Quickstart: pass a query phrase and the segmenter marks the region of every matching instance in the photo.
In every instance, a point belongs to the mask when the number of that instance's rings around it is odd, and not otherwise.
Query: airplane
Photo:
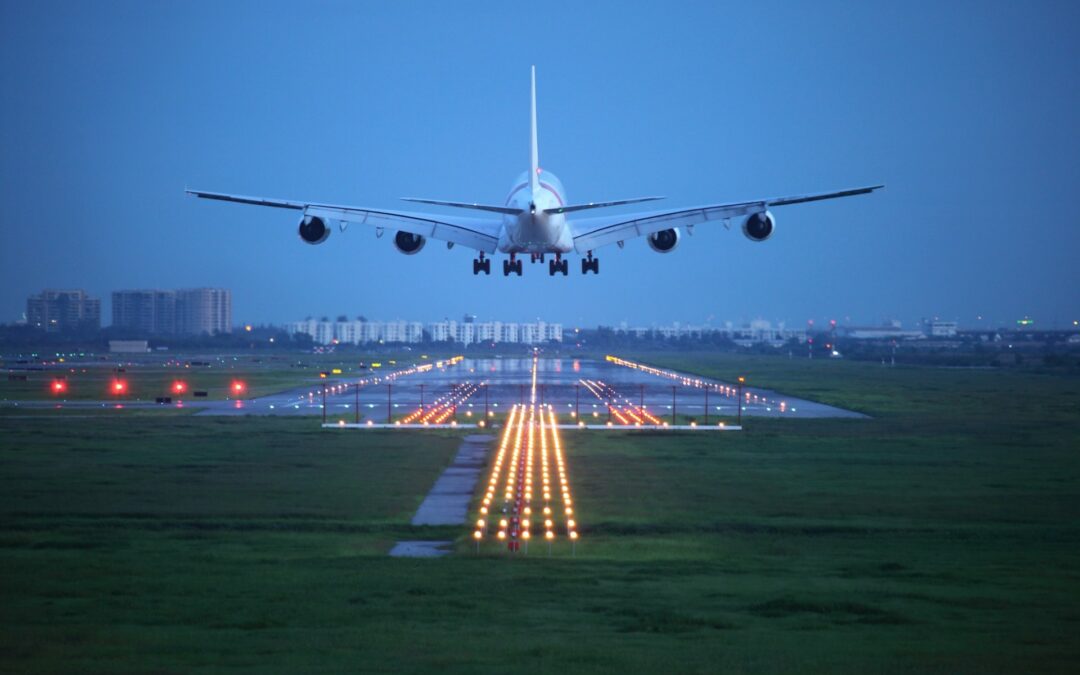
[[[531,70],[530,143],[530,168],[515,181],[504,203],[495,205],[416,198],[401,198],[409,202],[470,210],[495,215],[465,217],[246,196],[186,189],[187,193],[201,198],[302,211],[298,229],[300,239],[309,244],[322,244],[330,236],[330,221],[338,221],[341,232],[351,223],[374,227],[378,238],[388,229],[395,231],[394,245],[402,254],[413,255],[423,249],[428,239],[443,240],[449,249],[458,244],[479,251],[472,264],[473,274],[491,275],[491,253],[509,254],[502,262],[503,276],[522,275],[523,261],[518,255],[529,254],[531,262],[542,262],[549,254],[549,276],[568,275],[569,261],[563,256],[574,251],[581,255],[581,274],[599,274],[599,258],[593,254],[596,249],[616,242],[621,249],[627,239],[644,235],[651,249],[662,254],[672,252],[680,242],[680,227],[692,234],[694,225],[721,219],[728,228],[732,218],[744,218],[741,231],[750,241],[761,242],[772,236],[777,222],[769,208],[871,193],[885,186],[877,185],[830,192],[636,213],[577,218],[577,214],[595,209],[660,200],[657,196],[574,204],[568,201],[562,184],[555,174],[540,167],[538,150],[535,65]]]

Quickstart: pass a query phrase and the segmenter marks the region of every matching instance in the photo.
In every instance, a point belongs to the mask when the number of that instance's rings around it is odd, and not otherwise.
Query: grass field
[[[552,555],[509,559],[490,548],[477,557],[464,528],[409,528],[408,519],[457,448],[458,434],[320,431],[310,419],[214,419],[169,415],[2,419],[0,428],[0,672],[354,672],[358,671],[531,672],[1076,672],[1080,641],[1080,380],[1067,376],[883,367],[864,364],[682,354],[648,362],[727,378],[744,373],[752,383],[866,412],[870,420],[751,420],[742,434],[564,433],[582,540],[573,559],[561,541]],[[457,538],[457,555],[437,560],[392,560],[385,553],[400,538]]]
[[[331,377],[353,379],[379,375],[407,368],[415,363],[433,362],[444,357],[437,353],[428,354],[410,353],[380,355],[373,358],[359,354],[227,355],[164,354],[118,354],[62,362],[56,359],[43,363],[19,364],[11,360],[0,362],[0,369],[9,368],[0,381],[0,402],[32,400],[114,400],[118,401],[151,400],[164,395],[193,401],[192,391],[205,391],[208,399],[249,398],[320,382],[320,372],[342,371]],[[111,387],[118,378],[127,384],[122,394],[117,394]],[[172,389],[178,380],[186,385],[186,393],[179,397]],[[59,394],[51,386],[58,379],[64,380],[67,389]],[[231,388],[237,381],[244,385],[239,395]],[[378,362],[379,368],[367,367]]]

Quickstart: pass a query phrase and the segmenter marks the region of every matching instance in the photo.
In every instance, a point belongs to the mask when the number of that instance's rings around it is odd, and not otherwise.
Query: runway
[[[389,373],[369,372],[358,377],[335,376],[312,385],[243,400],[181,400],[168,404],[178,408],[198,408],[197,415],[321,415],[324,383],[326,387],[326,412],[328,421],[355,421],[357,406],[363,420],[382,424],[402,421],[444,423],[455,420],[461,423],[479,422],[485,411],[503,415],[513,406],[529,403],[533,358],[465,359],[455,364]],[[674,412],[682,421],[688,416],[704,422],[707,402],[709,418],[737,416],[736,384],[669,371],[660,374],[603,360],[559,358],[539,358],[536,363],[538,404],[550,404],[561,418],[567,413],[588,424],[623,424],[619,417],[633,425],[634,415],[649,425],[653,420],[670,421]],[[742,416],[749,417],[806,418],[863,418],[862,414],[752,386],[744,386]],[[27,409],[41,408],[88,409],[110,407],[142,409],[163,407],[151,401],[105,401],[21,401],[14,404]]]

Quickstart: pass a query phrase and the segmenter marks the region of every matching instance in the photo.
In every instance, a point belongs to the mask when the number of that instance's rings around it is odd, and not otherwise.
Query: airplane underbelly
[[[540,219],[524,213],[523,216],[511,221],[504,230],[505,235],[499,242],[499,251],[506,253],[565,253],[571,251],[574,246],[563,218]]]

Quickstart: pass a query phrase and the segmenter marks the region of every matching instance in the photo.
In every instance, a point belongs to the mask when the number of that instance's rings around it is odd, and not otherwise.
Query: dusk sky
[[[1076,197],[1080,183],[1080,4],[1073,2],[749,3],[490,3],[281,3],[261,2],[7,2],[0,4],[0,191],[4,204],[0,254],[0,323],[20,318],[28,295],[47,287],[82,288],[103,299],[103,323],[108,325],[111,290],[219,286],[232,289],[235,322],[285,322],[323,314],[433,320],[470,313],[501,320],[544,319],[578,325],[718,322],[760,317],[800,324],[809,318],[865,323],[936,316],[974,326],[1031,316],[1044,328],[1080,320],[1080,225]],[[299,242],[296,212],[196,200],[184,188],[405,210],[431,210],[397,201],[402,196],[499,203],[528,163],[529,65],[537,65],[541,165],[560,177],[573,203],[661,194],[669,206],[691,206],[886,183],[883,193],[776,209],[777,234],[758,245],[718,223],[701,224],[671,255],[657,255],[640,239],[598,250],[603,273],[583,278],[575,256],[566,279],[526,262],[523,278],[471,274],[472,251],[432,241],[415,257],[398,254],[390,241],[357,224],[316,247]]]

